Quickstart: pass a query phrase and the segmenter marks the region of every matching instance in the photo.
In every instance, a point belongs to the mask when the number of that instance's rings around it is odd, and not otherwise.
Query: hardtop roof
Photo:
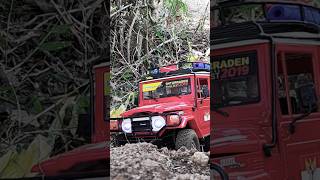
[[[210,72],[206,71],[196,71],[198,72],[194,72],[178,73],[174,73],[167,75],[156,77],[152,77],[152,79],[143,78],[140,82],[144,82],[148,81],[159,80],[169,78],[173,78],[182,76],[201,75],[206,75],[210,76]]]
[[[320,42],[320,24],[310,23],[312,22],[306,22],[304,17],[302,17],[302,20],[273,20],[247,21],[238,23],[234,23],[226,24],[226,21],[221,20],[221,16],[223,16],[222,9],[228,7],[235,7],[240,5],[253,4],[260,4],[264,10],[268,3],[272,3],[272,5],[280,5],[284,4],[297,5],[302,11],[306,7],[310,7],[314,9],[319,12],[319,19],[320,17],[320,9],[301,3],[297,2],[261,1],[241,1],[231,1],[219,3],[217,7],[216,5],[213,9],[219,10],[221,23],[219,26],[212,28],[211,41],[212,45],[217,45],[227,43],[248,40],[259,39],[278,38],[304,40],[305,43],[311,42],[318,41]],[[300,12],[304,14],[304,12]],[[266,13],[264,16],[266,17]]]

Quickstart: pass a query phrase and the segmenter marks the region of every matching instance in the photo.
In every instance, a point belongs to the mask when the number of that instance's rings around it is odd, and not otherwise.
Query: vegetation
[[[71,0],[23,0],[19,1],[5,0],[0,2],[0,178],[21,177],[28,175],[32,165],[55,154],[60,153],[86,143],[84,139],[77,134],[78,115],[87,112],[89,104],[88,96],[89,90],[88,73],[90,69],[90,63],[94,61],[106,61],[108,49],[107,37],[108,11],[108,1],[98,0],[75,1]]]
[[[189,15],[187,4],[182,0],[150,0],[146,1],[140,0],[133,0],[121,1],[113,0],[111,3],[111,52],[112,71],[111,75],[112,103],[111,101],[112,116],[117,116],[126,109],[134,107],[134,100],[137,96],[137,85],[142,76],[147,72],[148,68],[156,66],[162,66],[182,61],[193,60],[197,60],[202,52],[203,56],[209,48],[209,30],[196,31],[200,28],[189,25],[193,22]],[[209,18],[207,12],[204,19]]]

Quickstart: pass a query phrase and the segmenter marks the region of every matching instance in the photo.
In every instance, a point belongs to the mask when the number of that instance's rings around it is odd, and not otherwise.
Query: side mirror
[[[317,99],[315,89],[313,84],[312,83],[308,83],[308,84],[303,85],[299,87],[296,89],[297,95],[299,102],[300,107],[304,110],[311,111],[315,108],[317,107]]]

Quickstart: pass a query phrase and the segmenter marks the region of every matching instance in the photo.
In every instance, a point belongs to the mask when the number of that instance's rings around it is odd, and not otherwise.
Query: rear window
[[[212,73],[211,75],[213,87],[212,89],[213,99],[213,105],[217,107],[226,106],[238,105],[252,103],[260,101],[258,78],[257,51],[253,51],[251,52],[246,52],[237,54],[233,54],[224,56],[220,56],[214,57],[212,64]]]

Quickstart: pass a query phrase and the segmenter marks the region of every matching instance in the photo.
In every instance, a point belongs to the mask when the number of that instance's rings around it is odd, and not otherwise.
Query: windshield
[[[146,83],[142,85],[143,98],[146,100],[150,99],[154,99],[167,97],[176,96],[186,95],[191,93],[191,87],[190,78],[185,78],[183,79],[179,79],[164,81],[154,82],[150,83]]]
[[[259,101],[259,91],[257,69],[257,55],[255,51],[253,52],[249,52],[230,55],[217,57],[214,57],[213,64],[212,63],[213,70],[212,74],[213,86],[213,104],[215,107],[219,107],[237,105],[252,103]]]

